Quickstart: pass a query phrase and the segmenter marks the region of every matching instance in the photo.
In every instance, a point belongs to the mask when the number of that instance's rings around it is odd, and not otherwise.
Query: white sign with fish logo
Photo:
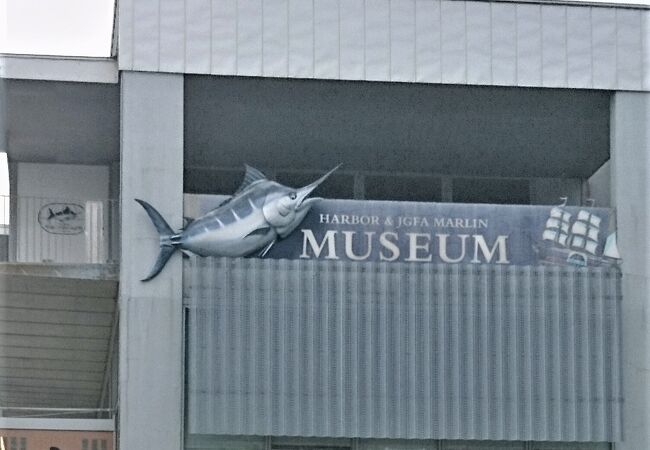
[[[43,206],[40,210],[38,216],[38,221],[41,227],[47,232],[52,234],[75,235],[83,233],[85,229],[85,211],[83,206],[72,203],[50,203]]]

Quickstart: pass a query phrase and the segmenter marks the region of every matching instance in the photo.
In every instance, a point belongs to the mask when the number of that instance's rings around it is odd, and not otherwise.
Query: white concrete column
[[[650,120],[650,93],[619,92],[613,95],[611,117],[611,155],[612,205],[617,207],[618,243],[623,261],[623,312],[622,322],[623,364],[623,393],[624,397],[623,418],[623,441],[615,445],[616,450],[637,450],[650,448],[650,228],[650,137],[647,131]]]
[[[133,199],[140,198],[152,204],[162,215],[172,228],[179,229],[182,224],[183,160],[183,75],[123,72],[121,81],[121,217],[120,322],[120,369],[119,440],[120,448],[126,450],[178,450],[182,448],[182,368],[182,278],[181,255],[174,255],[160,275],[151,281],[144,283],[139,280],[146,276],[158,254],[159,238],[146,213]]]
[[[9,261],[15,261],[17,253],[17,198],[17,172],[15,163],[9,161],[9,182],[10,198],[9,202],[10,214],[10,227],[8,257]],[[8,143],[8,127],[7,108],[8,110],[7,80],[0,78],[0,152],[9,152]]]
[[[8,127],[7,120],[7,95],[6,80],[0,78],[0,152],[6,152],[8,147],[7,128]]]

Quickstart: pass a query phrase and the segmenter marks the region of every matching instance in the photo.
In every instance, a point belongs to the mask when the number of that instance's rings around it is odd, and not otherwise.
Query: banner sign
[[[498,264],[530,265],[541,264],[572,264],[580,266],[598,266],[616,264],[619,260],[612,211],[606,208],[434,203],[323,199],[315,202],[298,227],[287,236],[279,240],[263,255],[267,258],[310,259],[431,263]],[[198,217],[217,207],[227,196],[186,195],[186,216]]]

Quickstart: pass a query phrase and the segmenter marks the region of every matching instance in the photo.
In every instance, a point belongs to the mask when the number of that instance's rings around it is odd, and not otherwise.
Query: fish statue
[[[201,256],[242,257],[256,255],[263,258],[276,242],[292,233],[305,217],[318,198],[306,198],[340,166],[338,166],[307,186],[295,189],[270,180],[259,170],[246,165],[244,180],[234,195],[215,209],[192,221],[178,232],[174,231],[155,208],[145,201],[136,199],[146,212],[160,236],[160,252],[150,272],[142,281],[149,281],[158,275],[176,250],[186,251]]]

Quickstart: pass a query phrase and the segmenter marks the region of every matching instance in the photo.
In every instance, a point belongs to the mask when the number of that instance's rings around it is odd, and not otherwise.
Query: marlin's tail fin
[[[150,280],[159,274],[176,249],[170,238],[174,235],[174,232],[157,210],[147,202],[139,199],[134,199],[144,208],[160,236],[160,251],[153,267],[148,275],[144,279],[140,280],[144,282]]]

